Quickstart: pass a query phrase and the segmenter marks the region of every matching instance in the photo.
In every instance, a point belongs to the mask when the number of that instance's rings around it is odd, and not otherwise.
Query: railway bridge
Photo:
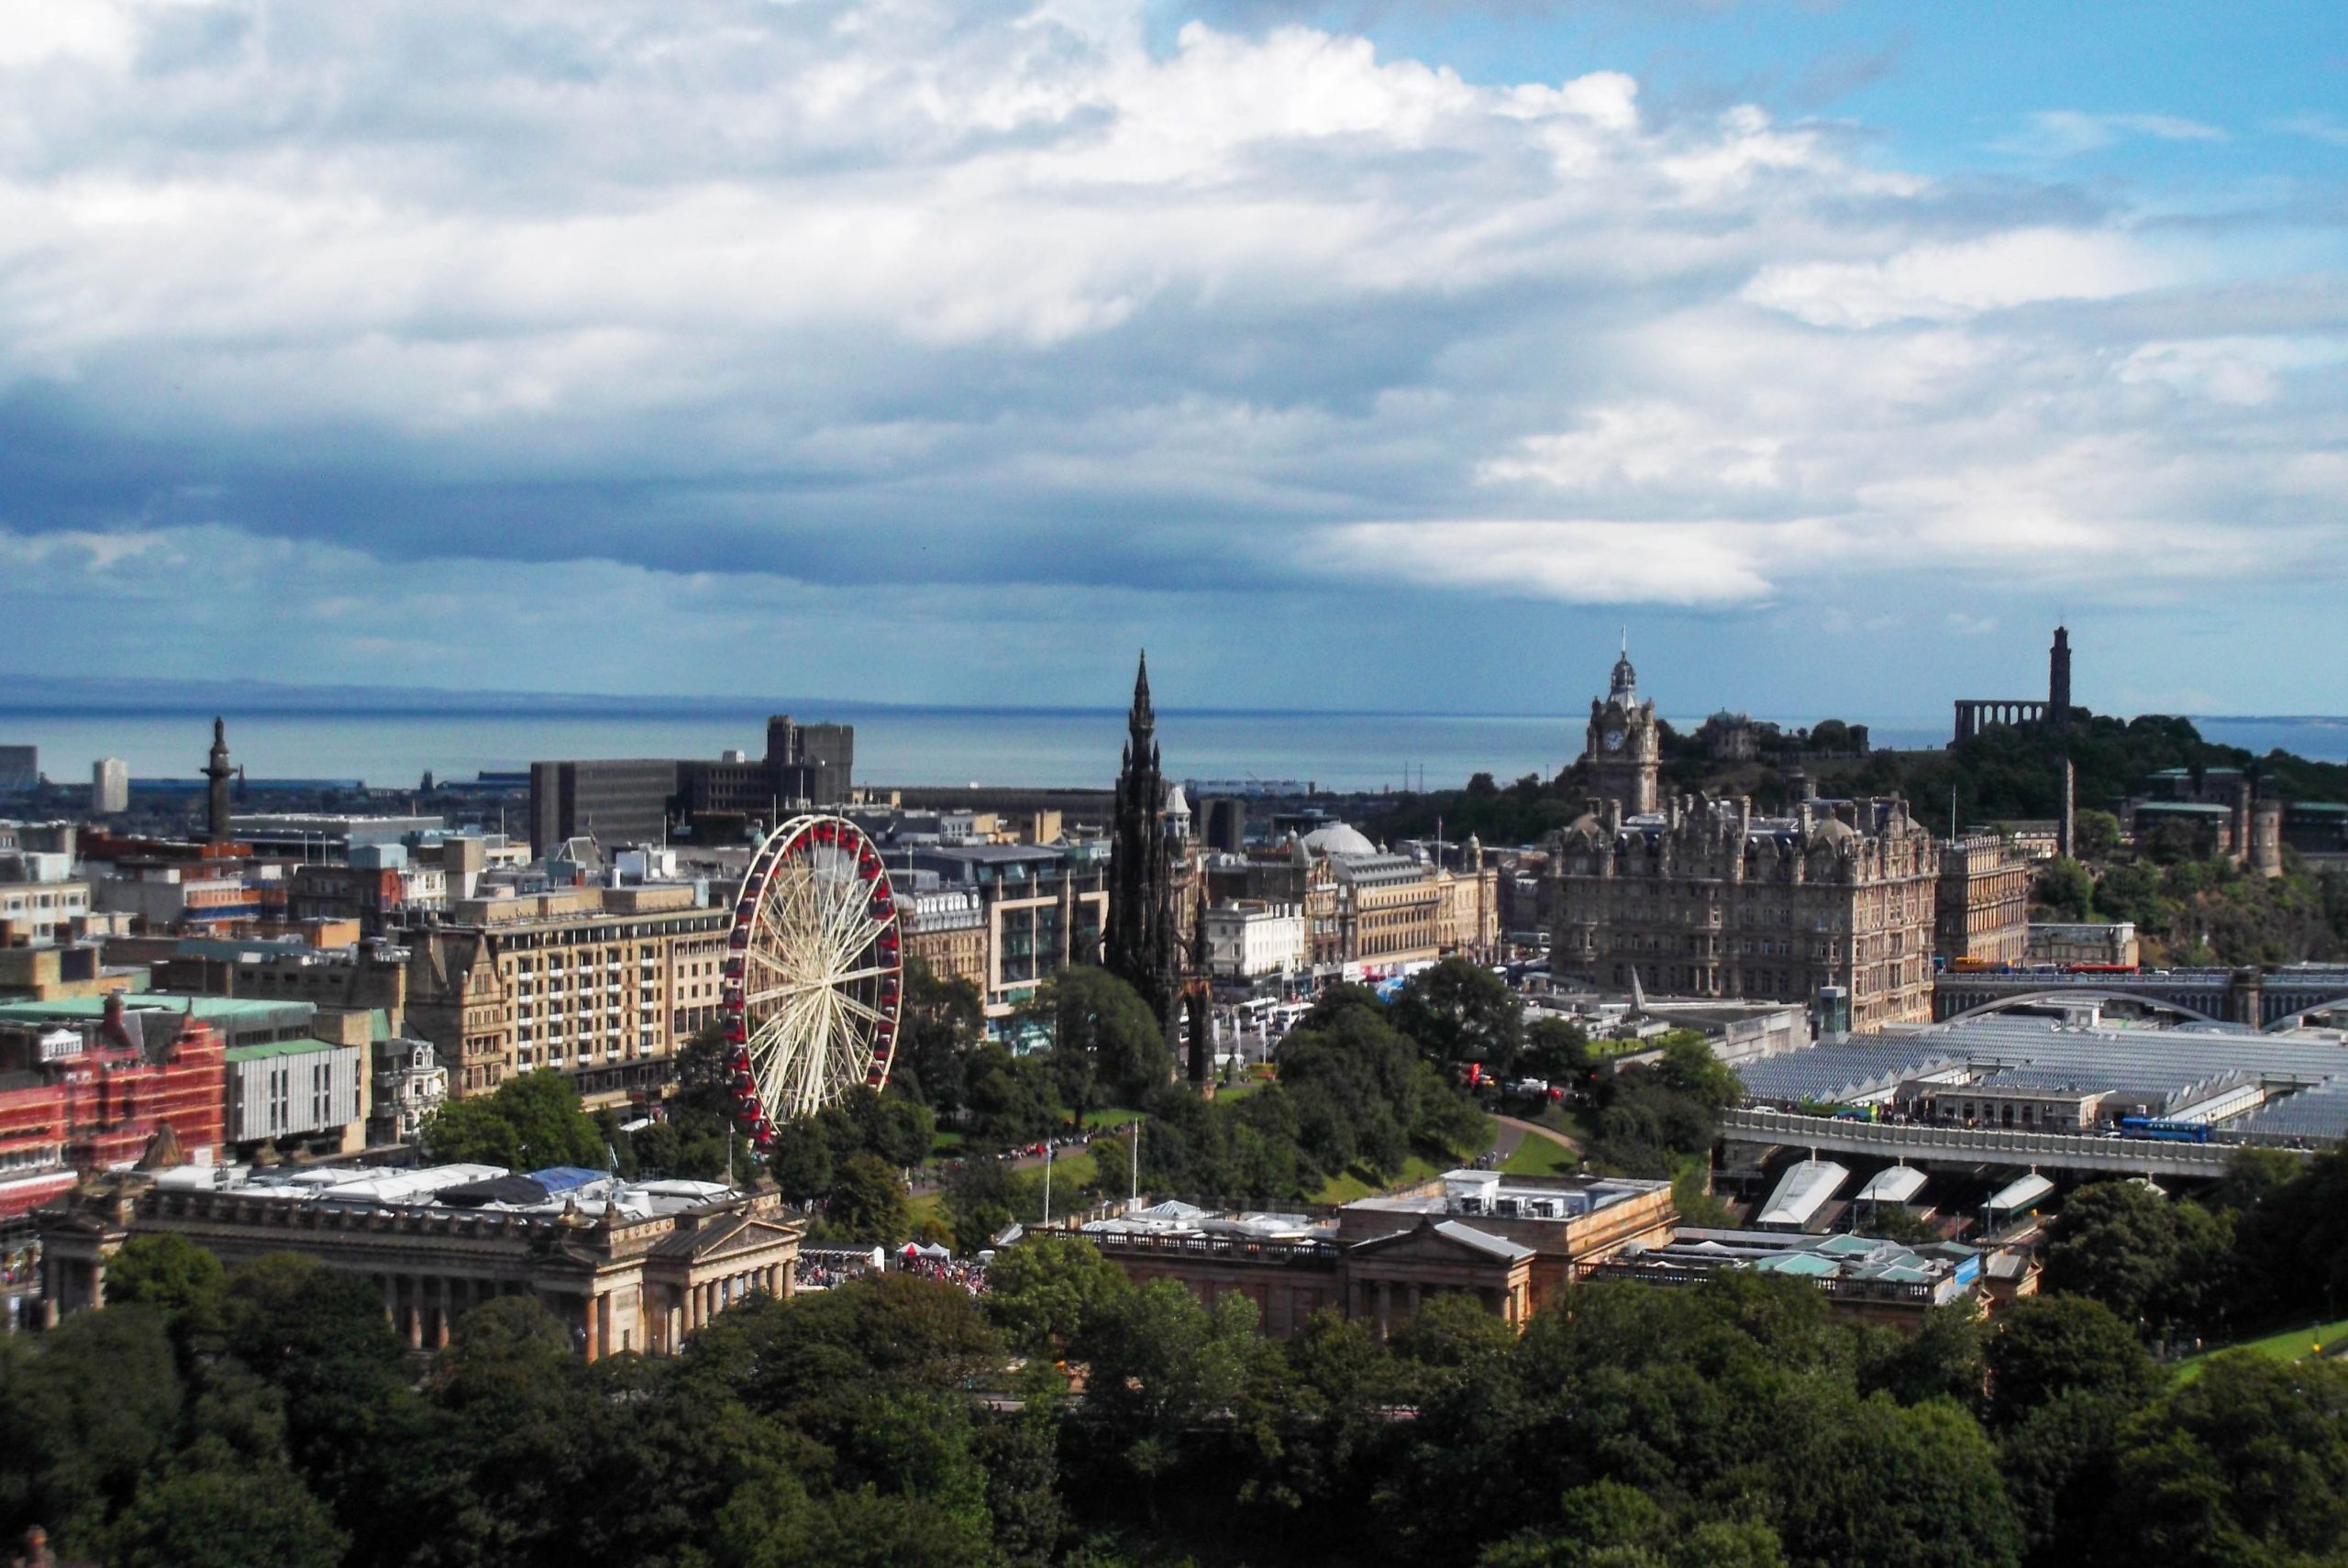
[[[2083,1134],[2027,1132],[2005,1129],[1977,1129],[1923,1123],[1876,1123],[1765,1110],[1732,1110],[1720,1112],[1717,1130],[1722,1141],[1871,1156],[1914,1165],[1988,1165],[2210,1180],[2224,1177],[2235,1145],[2222,1143],[2197,1143]]]
[[[2053,970],[1941,974],[1934,981],[1933,1012],[1936,1022],[1975,1017],[2028,1004],[2120,1000],[2159,1008],[2191,1019],[2269,1030],[2291,1028],[2310,1013],[2348,1006],[2348,966],[2278,966],[2263,968],[2197,968],[2123,974],[2069,974]]]

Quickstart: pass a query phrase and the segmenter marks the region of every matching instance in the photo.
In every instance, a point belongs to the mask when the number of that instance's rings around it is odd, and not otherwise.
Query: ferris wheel
[[[737,1120],[760,1150],[770,1149],[781,1122],[815,1112],[861,1085],[878,1088],[885,1083],[896,1038],[903,985],[900,922],[886,868],[869,839],[851,821],[826,815],[806,815],[786,822],[767,837],[753,858],[737,898],[725,974],[725,1035]]]

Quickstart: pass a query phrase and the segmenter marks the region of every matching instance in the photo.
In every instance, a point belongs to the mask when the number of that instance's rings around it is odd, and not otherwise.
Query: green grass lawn
[[[1575,1153],[1545,1138],[1528,1134],[1517,1149],[1503,1163],[1501,1168],[1506,1174],[1527,1176],[1571,1175],[1578,1169],[1578,1158]]]
[[[941,1156],[952,1155],[960,1152],[966,1141],[964,1133],[958,1130],[940,1129],[935,1133],[933,1143],[933,1153]]]
[[[1370,1196],[1396,1186],[1427,1180],[1452,1167],[1449,1162],[1439,1165],[1416,1153],[1409,1156],[1401,1172],[1390,1179],[1380,1182],[1357,1167],[1331,1180],[1313,1198],[1312,1202],[1324,1205],[1342,1204]]]
[[[1056,1153],[1051,1162],[1052,1182],[1055,1193],[1071,1195],[1098,1179],[1098,1165],[1094,1155],[1089,1150],[1065,1153]],[[1043,1167],[1039,1165],[1027,1173],[1040,1185],[1043,1177]]]
[[[1553,1104],[1536,1119],[1541,1124],[1564,1134],[1587,1148],[1596,1139],[1596,1130],[1584,1114]]]
[[[1142,1111],[1125,1108],[1106,1108],[1087,1112],[1083,1119],[1083,1126],[1094,1131],[1113,1130],[1144,1119]]]
[[[2262,1339],[2224,1346],[2179,1363],[2178,1376],[2187,1381],[2197,1375],[2210,1356],[2224,1352],[2241,1350],[2283,1361],[2305,1360],[2316,1354],[2319,1343],[2328,1356],[2348,1346],[2348,1319],[2331,1323],[2287,1331]]]

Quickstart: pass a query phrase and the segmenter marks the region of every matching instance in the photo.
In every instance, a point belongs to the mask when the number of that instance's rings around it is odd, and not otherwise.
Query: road
[[[1496,1115],[1493,1120],[1500,1125],[1495,1145],[1495,1165],[1502,1165],[1521,1147],[1527,1135],[1543,1138],[1578,1156],[1582,1151],[1575,1140],[1545,1125],[1505,1115]]]

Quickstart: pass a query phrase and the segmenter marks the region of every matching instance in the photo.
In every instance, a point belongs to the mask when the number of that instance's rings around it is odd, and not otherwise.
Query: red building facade
[[[205,1158],[224,1142],[226,1112],[226,1043],[212,1027],[190,1016],[147,1014],[127,1021],[117,999],[111,999],[104,1021],[82,1028],[16,1029],[0,1040],[0,1220],[25,1214],[69,1188],[83,1175],[137,1162],[166,1126],[190,1157]]]

